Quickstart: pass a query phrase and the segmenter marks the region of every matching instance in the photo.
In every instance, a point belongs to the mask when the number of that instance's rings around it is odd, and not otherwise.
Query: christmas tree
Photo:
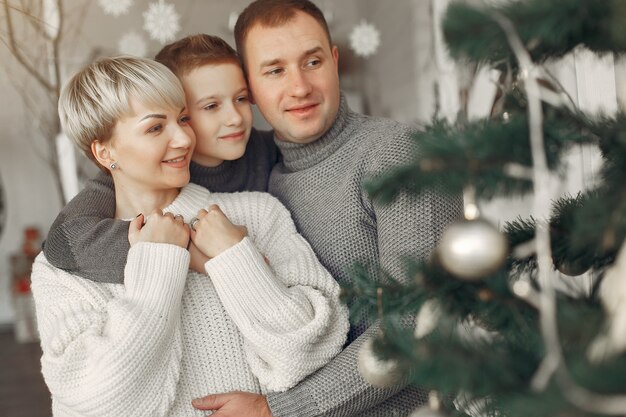
[[[454,123],[438,119],[416,137],[415,162],[378,177],[367,186],[371,195],[385,203],[402,191],[417,194],[432,186],[464,194],[465,218],[449,226],[430,260],[407,260],[407,284],[357,265],[354,285],[343,290],[355,318],[364,312],[381,322],[380,336],[361,350],[360,367],[363,376],[374,385],[386,386],[407,381],[435,393],[433,405],[416,410],[414,416],[466,415],[532,417],[626,415],[626,247],[623,243],[626,231],[626,117],[622,114],[591,119],[580,111],[543,64],[583,47],[599,54],[619,54],[626,51],[626,0],[532,0],[512,2],[454,3],[448,9],[442,26],[450,55],[460,61],[487,65],[499,71],[498,93],[489,118],[477,121],[458,120]],[[596,185],[578,194],[553,201],[547,188],[552,173],[560,171],[567,150],[584,143],[599,147],[604,160]],[[532,195],[535,207],[552,206],[550,218],[519,218],[498,228],[481,217],[476,204],[499,196]],[[575,296],[555,291],[556,278],[576,281],[584,272],[595,277],[592,293]],[[407,329],[407,317],[416,317],[415,325]]]

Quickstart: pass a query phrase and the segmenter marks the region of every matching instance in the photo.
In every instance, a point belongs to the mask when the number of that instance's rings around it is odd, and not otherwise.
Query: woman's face
[[[119,167],[111,172],[118,186],[120,182],[134,190],[156,191],[182,187],[189,182],[189,165],[195,143],[195,135],[189,124],[189,115],[185,108],[179,109],[146,105],[137,99],[131,98],[130,102],[133,114],[118,121],[109,144],[109,156]]]

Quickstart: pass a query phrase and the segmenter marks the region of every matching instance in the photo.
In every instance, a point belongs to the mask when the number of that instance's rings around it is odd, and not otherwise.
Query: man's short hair
[[[332,46],[332,40],[328,26],[322,11],[314,4],[308,0],[257,0],[250,3],[239,16],[235,26],[234,32],[237,51],[238,51],[245,69],[245,41],[251,29],[257,24],[266,27],[276,27],[281,26],[292,20],[297,12],[302,12],[314,18],[322,27],[326,33],[330,45]]]
[[[80,70],[67,82],[61,93],[58,105],[58,112],[63,131],[89,159],[106,172],[97,161],[91,151],[91,143],[96,140],[106,142],[112,137],[116,124],[121,118],[133,115],[130,103],[131,96],[145,104],[182,109],[185,105],[184,91],[178,79],[167,67],[153,60],[137,57],[119,56],[99,59]]]
[[[195,69],[205,65],[212,65],[226,63],[233,63],[240,66],[239,56],[236,51],[226,42],[220,37],[203,34],[197,34],[186,37],[167,45],[160,50],[156,56],[155,60],[165,65],[175,74],[180,78],[186,75]]]

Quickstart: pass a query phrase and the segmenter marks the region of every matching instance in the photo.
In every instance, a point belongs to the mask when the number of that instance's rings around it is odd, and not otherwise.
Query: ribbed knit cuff
[[[221,297],[237,306],[237,311],[241,311],[246,317],[271,317],[276,316],[276,308],[283,305],[289,298],[286,286],[275,278],[273,272],[266,263],[263,257],[258,251],[250,238],[245,237],[241,242],[225,251],[218,256],[206,262],[205,267]]]
[[[160,243],[139,242],[130,249],[125,270],[125,285],[127,296],[141,305],[168,313],[172,307],[180,302],[184,288],[190,260],[190,256],[187,250],[176,245]]]
[[[267,400],[273,417],[314,417],[320,415],[320,411],[318,406],[312,395],[308,390],[301,389],[297,386],[287,391],[279,393],[271,393],[267,395]]]

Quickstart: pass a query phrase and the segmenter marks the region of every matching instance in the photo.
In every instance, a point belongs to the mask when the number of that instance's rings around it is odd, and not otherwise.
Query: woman
[[[131,244],[122,284],[95,283],[51,266],[42,253],[34,263],[32,281],[43,353],[41,370],[52,393],[54,416],[197,416],[203,414],[191,408],[191,399],[211,393],[237,390],[257,392],[287,389],[323,365],[341,350],[348,327],[346,310],[339,302],[339,287],[320,264],[307,243],[296,232],[288,212],[275,198],[263,193],[213,194],[201,187],[189,183],[189,165],[195,142],[179,81],[167,68],[151,60],[120,57],[100,60],[77,73],[64,89],[58,106],[65,133],[97,164],[111,173],[115,187],[117,219],[130,219],[129,240]],[[203,266],[205,274],[188,271],[190,263]]]

